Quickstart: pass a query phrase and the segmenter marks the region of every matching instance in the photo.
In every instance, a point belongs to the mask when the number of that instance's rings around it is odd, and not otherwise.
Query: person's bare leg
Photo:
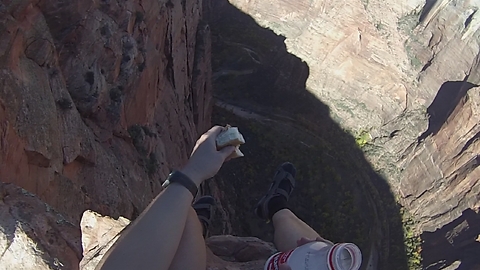
[[[202,226],[193,208],[190,208],[184,230],[177,250],[171,265],[170,264],[169,270],[206,270],[206,251],[205,242],[202,233]]]
[[[282,252],[287,251],[293,249],[297,247],[297,240],[300,240],[302,238],[315,239],[321,236],[308,225],[297,217],[293,212],[288,209],[282,209],[274,214],[272,218],[274,229],[274,243],[278,250]]]
[[[182,178],[187,182],[194,182],[187,184],[174,181],[165,182],[170,183],[149,205],[135,221],[123,231],[120,236],[97,265],[96,269],[107,270],[140,269],[144,270],[155,269],[167,270],[172,264],[183,237],[182,253],[191,254],[185,251],[185,243],[191,244],[199,261],[205,257],[205,247],[200,239],[201,232],[196,238],[194,232],[200,232],[200,227],[191,217],[187,225],[187,217],[194,215],[191,203],[195,195],[194,188],[191,188],[192,184],[199,188],[203,181],[214,176],[228,156],[232,154],[236,147],[230,146],[218,151],[216,147],[216,138],[224,129],[216,125],[200,137],[196,144],[188,162],[180,172],[184,175],[173,176]],[[194,269],[206,264],[201,262]],[[187,237],[193,235],[193,238]]]

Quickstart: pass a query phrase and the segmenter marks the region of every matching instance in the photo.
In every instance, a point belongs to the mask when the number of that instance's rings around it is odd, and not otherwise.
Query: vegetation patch
[[[364,130],[364,131],[359,132],[359,134],[355,137],[355,141],[357,145],[359,148],[363,148],[366,145],[371,141],[371,136],[369,132]]]
[[[369,0],[361,0],[365,10],[368,10],[369,2]]]
[[[145,133],[143,130],[141,125],[133,125],[129,127],[127,131],[132,139],[134,145],[137,150],[140,154],[145,154],[146,150],[146,149],[143,148],[143,142],[145,138]]]
[[[138,24],[144,21],[145,17],[144,13],[140,11],[137,11],[135,14],[135,24]]]
[[[413,10],[413,11],[399,18],[397,22],[397,30],[398,30],[410,36],[411,35],[413,34],[413,31],[419,23],[420,13],[421,12],[417,10]]]
[[[146,173],[150,176],[154,175],[158,169],[159,163],[156,156],[155,152],[149,152],[146,146],[146,142],[147,136],[156,138],[156,134],[152,132],[147,126],[137,125],[133,125],[128,128],[128,132],[136,149],[140,156],[140,162],[144,167]]]
[[[153,152],[151,152],[146,160],[145,165],[146,172],[151,176],[157,171],[158,167],[158,161],[155,153]]]
[[[421,247],[422,241],[420,236],[415,230],[415,221],[411,215],[403,207],[401,210],[404,235],[404,243],[407,256],[408,260],[408,265],[409,269],[413,270],[422,269],[422,260],[421,253],[422,249]]]
[[[121,89],[117,87],[113,87],[115,88],[110,89],[109,94],[111,100],[115,102],[121,102],[122,94],[123,96]]]
[[[385,25],[380,21],[379,21],[375,23],[375,28],[379,31],[381,31],[385,29]]]
[[[412,47],[411,46],[406,44],[405,47],[405,49],[407,53],[407,55],[410,61],[411,66],[415,68],[416,69],[418,69],[423,66],[423,64],[420,59],[418,59]]]
[[[58,99],[57,103],[59,107],[63,110],[69,110],[73,108],[73,104],[71,100],[67,98],[63,98],[59,100]]]

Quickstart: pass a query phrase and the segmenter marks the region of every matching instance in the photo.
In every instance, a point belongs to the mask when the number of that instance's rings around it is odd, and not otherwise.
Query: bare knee
[[[295,214],[289,209],[281,209],[272,216],[272,221],[275,225],[276,222],[281,222],[286,219],[288,219],[297,218]]]

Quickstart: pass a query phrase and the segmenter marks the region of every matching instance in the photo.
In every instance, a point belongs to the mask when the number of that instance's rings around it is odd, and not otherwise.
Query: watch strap
[[[169,174],[169,175],[165,181],[162,185],[163,188],[165,188],[172,183],[177,183],[183,186],[189,190],[192,194],[195,199],[198,189],[196,185],[188,176],[183,173],[179,171],[173,171],[173,172]]]

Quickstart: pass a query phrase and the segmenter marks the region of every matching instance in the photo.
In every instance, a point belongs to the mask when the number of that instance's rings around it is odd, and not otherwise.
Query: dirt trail
[[[228,111],[232,113],[241,118],[249,120],[255,120],[264,123],[273,123],[281,127],[287,127],[290,129],[294,129],[299,132],[315,140],[324,140],[313,131],[318,128],[315,124],[305,119],[302,119],[302,123],[298,120],[286,115],[282,115],[278,113],[273,113],[265,109],[250,103],[243,103],[243,106],[235,105],[223,100],[216,98],[215,101],[215,106]],[[302,143],[308,146],[305,142],[300,142]]]

